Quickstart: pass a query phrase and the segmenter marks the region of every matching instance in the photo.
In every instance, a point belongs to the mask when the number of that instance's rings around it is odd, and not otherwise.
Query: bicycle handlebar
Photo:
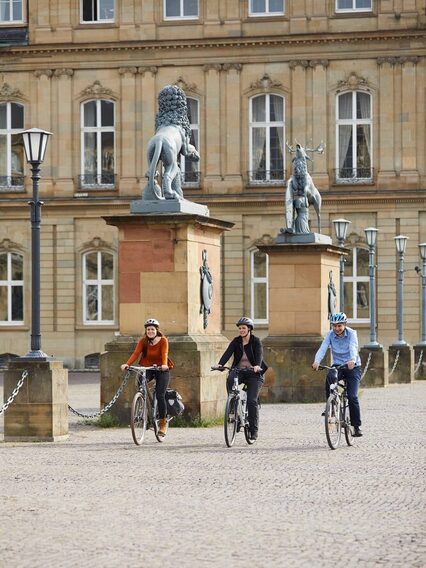
[[[249,367],[240,369],[236,367],[222,366],[218,367],[211,367],[211,371],[218,371],[223,372],[224,370],[241,372],[248,371],[253,371],[254,373],[254,369],[253,367]],[[260,372],[256,373],[259,374]]]
[[[160,370],[160,367],[156,365],[148,366],[138,366],[128,365],[126,368],[126,370],[134,371],[137,372],[151,370]]]
[[[326,370],[336,369],[338,370],[343,368],[347,368],[347,364],[343,364],[341,365],[331,366],[323,365],[319,365],[318,370],[323,370],[328,369]]]

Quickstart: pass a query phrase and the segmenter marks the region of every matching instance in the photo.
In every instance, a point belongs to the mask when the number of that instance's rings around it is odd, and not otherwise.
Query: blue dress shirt
[[[337,336],[332,329],[328,332],[315,356],[315,363],[320,363],[326,354],[328,348],[331,348],[333,361],[333,364],[340,365],[347,363],[349,361],[355,361],[355,366],[360,366],[361,362],[358,350],[358,343],[357,332],[350,327],[346,327],[344,332],[341,336]]]

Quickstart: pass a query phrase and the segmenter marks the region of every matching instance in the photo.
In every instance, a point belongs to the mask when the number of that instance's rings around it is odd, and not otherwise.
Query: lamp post
[[[348,228],[351,222],[345,219],[337,219],[333,221],[336,237],[338,241],[339,246],[343,248]],[[340,255],[340,311],[344,313],[344,268],[345,260],[343,255]]]
[[[44,159],[48,140],[51,133],[35,128],[22,132],[25,153],[27,162],[29,163],[32,171],[33,193],[33,197],[29,204],[31,207],[31,247],[32,265],[32,306],[31,337],[31,349],[25,356],[25,358],[36,359],[45,359],[48,357],[41,349],[40,316],[40,236],[41,214],[41,207],[43,203],[39,199],[39,193],[40,165]]]
[[[403,295],[404,273],[404,256],[406,248],[408,237],[400,235],[395,237],[394,238],[397,252],[399,255],[398,285],[398,315],[397,319],[398,323],[398,340],[393,343],[393,345],[398,346],[406,346],[407,342],[403,338]]]
[[[375,300],[375,273],[376,269],[375,262],[375,250],[378,230],[375,228],[366,228],[365,232],[367,243],[369,250],[369,265],[370,287],[369,293],[370,309],[370,342],[365,347],[369,349],[380,349],[382,346],[376,341],[376,318],[375,311],[376,313]]]
[[[422,270],[416,266],[416,270],[422,280],[422,310],[421,319],[422,325],[421,330],[421,338],[420,342],[415,346],[420,347],[426,347],[426,242],[419,245],[420,254],[423,264]]]

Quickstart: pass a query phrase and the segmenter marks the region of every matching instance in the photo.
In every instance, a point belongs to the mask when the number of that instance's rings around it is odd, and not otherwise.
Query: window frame
[[[80,25],[107,24],[116,23],[116,0],[113,0],[114,12],[113,18],[106,19],[86,20],[83,19],[83,5],[85,0],[80,0]],[[97,11],[99,15],[99,5],[102,0],[94,0],[97,4]]]
[[[373,152],[374,148],[373,139],[373,98],[371,93],[363,90],[347,90],[337,93],[335,102],[336,130],[335,136],[336,150],[336,183],[342,184],[351,183],[371,183],[373,180]],[[340,126],[352,125],[352,170],[357,173],[358,168],[357,163],[357,126],[368,125],[370,130],[370,146],[369,150],[370,158],[370,176],[366,177],[361,177],[357,175],[349,178],[341,177],[340,172],[341,168],[339,164],[340,160],[339,147],[339,140]],[[348,119],[343,119],[339,118],[339,100],[343,95],[352,94],[352,118]],[[357,93],[368,95],[370,103],[370,115],[368,119],[364,118],[357,118]]]
[[[21,8],[22,18],[18,20],[16,19],[10,19],[6,20],[0,19],[0,26],[5,25],[17,24],[21,24],[25,23],[25,8],[26,8],[24,0],[20,0],[21,4]],[[9,0],[9,5],[10,15],[14,14],[13,13],[13,9],[12,11],[14,0]]]
[[[23,153],[22,170],[22,183],[14,185],[12,182],[12,136],[18,134],[22,133],[25,123],[25,106],[21,103],[14,101],[0,101],[0,106],[6,105],[6,129],[0,129],[0,136],[6,136],[6,169],[5,176],[0,170],[0,186],[3,190],[7,189],[8,191],[15,190],[20,190],[24,188],[25,164],[24,154]],[[12,104],[22,108],[23,118],[22,127],[12,128],[11,121],[12,123]],[[4,185],[1,181],[2,176],[3,177],[10,179],[10,183],[6,182]],[[23,147],[23,140],[22,143],[22,152],[24,152]]]
[[[285,14],[285,0],[282,0],[283,4],[283,10],[278,12],[274,11],[270,11],[269,8],[269,4],[270,0],[264,0],[265,2],[265,12],[253,12],[252,10],[252,6],[253,0],[248,0],[248,16],[252,18],[255,17],[271,17],[284,16]]]
[[[197,180],[195,181],[186,181],[185,178],[186,168],[185,163],[186,161],[185,156],[181,155],[180,160],[180,164],[182,184],[183,187],[200,187],[200,161],[196,162],[198,169],[195,173],[198,173]],[[187,96],[187,101],[191,100],[196,102],[197,118],[196,116],[197,122],[190,122],[191,134],[193,131],[197,133],[197,144],[196,149],[200,154],[200,101],[197,97]],[[191,121],[193,118],[191,115]]]
[[[269,323],[269,255],[256,248],[251,250],[250,251],[250,308],[251,318],[256,325],[268,325]],[[255,288],[257,284],[266,284],[266,318],[262,319],[255,318]],[[254,256],[259,253],[265,255],[266,263],[266,276],[262,277],[254,276]]]
[[[84,326],[108,326],[115,325],[116,321],[115,277],[116,273],[116,259],[113,251],[105,249],[91,249],[82,253],[82,322]],[[92,286],[96,285],[98,290],[98,316],[96,320],[87,319],[88,314],[87,305],[87,286]],[[112,286],[112,298],[113,304],[112,308],[113,320],[105,320],[99,317],[103,315],[102,296],[102,286]],[[92,253],[97,253],[97,279],[86,279],[87,274],[86,269],[86,257]],[[107,254],[111,255],[113,262],[113,275],[112,279],[102,279],[102,254]]]
[[[338,5],[339,0],[335,0],[335,12],[338,14],[362,13],[369,13],[373,11],[373,0],[370,0],[370,7],[368,8],[358,8],[355,6],[356,2],[356,0],[352,0],[352,8],[339,8]]]
[[[191,21],[200,19],[200,4],[199,0],[197,0],[197,15],[193,16],[187,16],[183,15],[184,7],[184,0],[179,0],[180,8],[179,10],[180,14],[179,16],[167,16],[167,0],[163,0],[163,15],[164,21]]]
[[[7,255],[7,280],[0,280],[0,287],[7,287],[7,320],[0,320],[0,327],[11,326],[23,326],[25,321],[25,308],[24,285],[24,278],[21,280],[12,280],[12,255],[16,255],[20,257],[22,261],[22,271],[24,275],[24,255],[18,251],[12,250],[1,250],[0,255],[5,254]],[[12,287],[18,287],[19,285],[22,289],[22,313],[23,317],[22,320],[12,320]]]
[[[370,279],[369,275],[363,276],[358,276],[358,249],[368,252],[368,247],[357,244],[352,249],[352,276],[344,275],[343,284],[350,283],[352,284],[352,300],[351,298],[352,312],[353,316],[347,319],[349,323],[362,324],[369,324],[371,320],[371,308],[370,304],[368,305],[369,317],[367,318],[361,318],[355,317],[358,315],[357,294],[358,287],[357,286],[358,283],[367,282],[370,286]],[[345,306],[348,301],[348,299],[346,292],[344,298]]]

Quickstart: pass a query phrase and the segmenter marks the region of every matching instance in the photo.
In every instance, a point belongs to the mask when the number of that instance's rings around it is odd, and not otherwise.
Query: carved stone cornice
[[[266,72],[260,79],[250,84],[250,89],[258,89],[269,90],[275,87],[282,87],[282,83],[278,81],[273,80]]]
[[[74,70],[69,68],[62,68],[60,69],[55,69],[54,73],[53,73],[55,77],[59,78],[62,77],[72,77],[74,73]]]
[[[327,59],[314,59],[309,61],[309,66],[315,69],[318,66],[322,66],[325,70],[329,65],[329,60]]]
[[[346,79],[340,80],[337,84],[336,91],[351,90],[356,90],[360,89],[369,90],[373,88],[367,79],[359,75],[355,72],[351,72]]]
[[[93,84],[89,86],[85,89],[81,91],[80,96],[83,98],[91,97],[100,98],[104,96],[113,97],[114,95],[112,90],[103,86],[97,79]]]
[[[12,88],[8,83],[3,83],[2,87],[0,89],[0,100],[4,100],[8,101],[12,99],[19,99],[24,100],[25,98],[23,94],[20,90],[16,88]]]
[[[309,65],[309,61],[308,60],[304,60],[301,59],[297,60],[290,60],[288,63],[290,68],[293,69],[294,69],[299,66],[306,69]]]
[[[118,73],[121,75],[129,74],[134,75],[138,73],[138,68],[133,66],[129,66],[131,67],[121,67],[118,69]]]
[[[108,243],[101,238],[96,236],[90,241],[85,242],[80,249],[80,251],[88,250],[92,249],[96,250],[103,249],[108,249],[110,250],[115,248],[109,243]]]
[[[253,241],[253,246],[264,245],[271,245],[275,242],[275,238],[273,237],[269,234],[263,234],[262,237]]]
[[[41,78],[39,77],[46,76],[47,78],[51,78],[53,74],[53,70],[49,69],[38,69],[33,72],[33,73],[36,78]]]
[[[142,75],[142,76],[146,75],[144,74],[150,72],[152,76],[155,76],[158,72],[158,67],[156,66],[147,66],[145,67],[138,67],[138,73]]]
[[[420,59],[420,56],[388,56],[384,57],[377,57],[377,63],[379,66],[383,65],[388,64],[392,66],[399,65],[403,65],[407,63],[411,63],[416,66]]]
[[[195,92],[197,91],[197,87],[195,83],[187,83],[183,77],[179,76],[177,80],[176,80],[174,84],[181,88],[184,92],[189,91]]]
[[[211,64],[205,64],[203,67],[203,71],[207,73],[208,72],[214,70],[219,73],[222,69],[222,64],[217,63],[213,63]]]
[[[23,251],[23,250],[22,246],[16,243],[8,238],[4,238],[0,243],[0,251],[11,251],[16,250]]]
[[[227,72],[233,70],[234,70],[238,73],[240,73],[242,69],[242,64],[238,63],[224,63],[222,67],[225,72]]]

